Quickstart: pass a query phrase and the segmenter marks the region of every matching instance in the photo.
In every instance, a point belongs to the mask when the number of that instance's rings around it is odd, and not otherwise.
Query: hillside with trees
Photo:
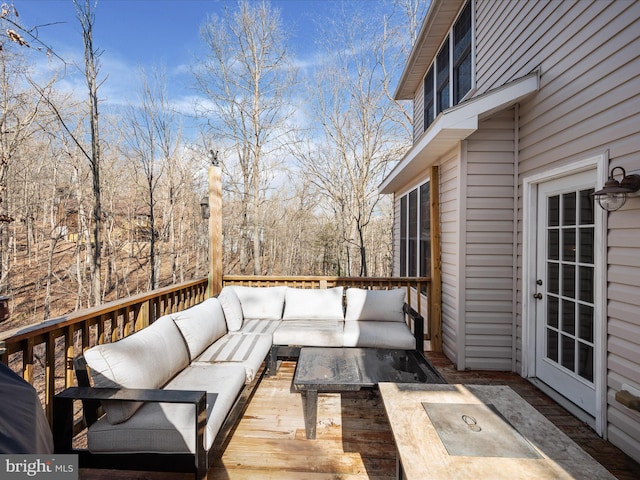
[[[189,119],[171,103],[163,66],[139,72],[138,102],[119,109],[104,103],[101,90],[110,79],[102,74],[100,40],[93,35],[93,25],[100,20],[100,4],[89,0],[74,0],[84,59],[75,64],[47,47],[47,34],[54,34],[55,24],[37,29],[17,14],[16,6],[3,4],[0,19],[0,293],[9,297],[11,320],[0,326],[2,330],[42,321],[108,301],[207,275],[208,231],[199,206],[207,191],[206,166],[217,160],[223,169],[223,245],[225,273],[269,275],[308,275],[385,276],[391,274],[392,199],[377,195],[377,185],[411,143],[410,106],[393,101],[391,89],[395,85],[426,8],[423,0],[394,0],[384,13],[376,8],[336,12],[335,21],[325,27],[323,64],[312,71],[300,71],[289,49],[291,39],[278,11],[267,2],[228,3],[221,16],[210,15],[201,25],[201,36],[208,55],[193,60],[192,71],[196,96]],[[84,78],[82,90],[71,93],[59,87],[71,69]],[[44,56],[49,59],[46,73],[37,68]]]

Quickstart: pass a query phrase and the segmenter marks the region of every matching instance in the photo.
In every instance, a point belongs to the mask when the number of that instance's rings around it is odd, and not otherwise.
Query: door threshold
[[[562,407],[565,409],[579,420],[586,424],[596,432],[600,437],[602,433],[597,432],[595,418],[591,415],[579,407],[555,390],[539,379],[534,377],[531,377],[526,379],[551,398]]]

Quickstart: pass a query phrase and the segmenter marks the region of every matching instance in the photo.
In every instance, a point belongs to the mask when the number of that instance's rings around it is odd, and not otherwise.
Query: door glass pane
[[[548,358],[555,362],[558,362],[558,333],[551,329],[547,329],[547,358]]]
[[[584,227],[579,229],[579,261],[583,263],[594,263],[594,227]]]
[[[579,299],[583,301],[593,303],[594,299],[594,267],[590,266],[579,266]]]
[[[578,374],[587,380],[592,382],[594,378],[593,375],[593,363],[594,365],[593,352],[594,350],[592,346],[582,343],[578,343]]]
[[[555,328],[559,328],[559,299],[554,296],[548,296],[547,301],[547,325]]]
[[[574,192],[562,194],[563,206],[562,210],[563,214],[563,225],[576,225],[576,193]]]
[[[562,300],[562,310],[561,327],[562,331],[571,335],[575,334],[575,303],[569,300]]]
[[[575,298],[575,265],[569,264],[562,264],[562,295],[571,298]]]
[[[594,191],[594,189],[581,190],[579,194],[580,208],[580,212],[579,225],[589,225],[594,224],[594,200],[591,195]]]
[[[551,262],[548,262],[548,268],[547,266],[548,274],[548,279],[547,283],[548,287],[547,290],[549,293],[560,294],[559,287],[559,264]]]
[[[563,260],[573,262],[576,258],[576,235],[575,228],[566,228],[562,230],[563,246]]]
[[[548,226],[559,226],[560,222],[559,221],[559,196],[553,196],[548,198]]]
[[[593,327],[593,314],[594,310],[593,307],[581,304],[579,307],[579,323],[578,332],[579,338],[588,342],[594,342]]]
[[[548,258],[552,260],[559,260],[559,230],[555,229],[550,229],[548,232]]]
[[[561,335],[561,364],[569,370],[574,371],[575,369],[575,342],[573,338],[565,335]]]

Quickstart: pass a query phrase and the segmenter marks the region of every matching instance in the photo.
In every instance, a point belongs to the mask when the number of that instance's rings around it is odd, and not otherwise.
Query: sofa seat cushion
[[[345,321],[393,321],[405,323],[405,315],[403,310],[406,299],[406,292],[404,289],[378,290],[369,290],[357,288],[348,288],[346,294],[347,307],[345,317]]]
[[[205,362],[209,363],[216,362],[237,362],[244,366],[246,373],[246,383],[248,384],[252,382],[269,352],[272,344],[272,335],[268,334],[245,334],[231,333],[221,338],[204,351],[194,362],[196,363]]]
[[[346,321],[344,328],[344,347],[360,347],[381,348],[411,350],[416,349],[416,341],[407,324],[393,321],[388,322],[374,321]]]
[[[343,287],[334,287],[336,288],[321,289],[287,288],[285,295],[285,299],[284,312],[282,318],[285,321],[289,320],[312,319],[337,320],[344,320],[343,295]]]
[[[186,345],[178,328],[169,315],[160,318],[149,326],[116,342],[98,345],[86,351],[83,356],[89,365],[94,387],[105,388],[124,387],[128,388],[153,389],[160,388],[189,364],[189,354]],[[116,424],[127,420],[142,404],[137,402],[102,401],[109,422]]]
[[[300,320],[291,320],[283,321],[278,327],[273,334],[273,345],[299,346],[339,347],[343,346],[342,336],[344,322],[338,320],[302,319]]]
[[[228,331],[237,331],[241,329],[243,324],[243,313],[240,300],[233,286],[224,286],[217,297],[222,307],[226,320]]]
[[[288,287],[258,287],[232,286],[240,301],[244,319],[261,319],[278,320],[282,318],[284,305],[285,293]]]
[[[281,323],[281,320],[255,319],[249,319],[244,321],[242,328],[238,331],[232,333],[249,334],[265,334],[272,335]]]
[[[133,416],[123,423],[112,425],[103,417],[90,427],[88,433],[88,449],[95,453],[195,453],[195,406],[187,404],[145,403]],[[239,363],[225,363],[221,364],[199,364],[189,366],[164,388],[176,390],[203,390],[207,392],[207,421],[204,438],[205,449],[209,450],[227,415],[244,385],[245,369]]]
[[[180,312],[170,314],[182,334],[189,350],[190,358],[192,360],[201,354],[204,350],[207,347],[227,333],[227,326],[221,305],[217,298],[209,298],[200,303]]]

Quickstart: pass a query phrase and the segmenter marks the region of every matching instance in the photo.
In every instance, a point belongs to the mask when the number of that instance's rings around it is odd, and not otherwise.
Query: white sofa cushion
[[[273,333],[273,345],[296,346],[340,347],[342,347],[342,341],[344,321],[339,320],[306,319],[308,320],[291,320],[283,321]]]
[[[243,324],[243,313],[241,303],[239,298],[235,291],[233,286],[226,286],[221,291],[218,296],[221,305],[224,313],[227,324],[228,331],[237,331],[241,329]]]
[[[358,347],[381,348],[410,350],[414,350],[416,347],[415,337],[411,332],[407,324],[393,321],[389,322],[373,321],[347,321],[344,326],[344,334],[343,339],[345,347]]]
[[[315,289],[287,288],[285,295],[285,299],[284,312],[282,318],[284,320],[317,319],[334,320],[344,320],[343,299],[343,287],[336,287],[328,289]]]
[[[189,364],[189,353],[178,328],[169,315],[160,318],[151,325],[116,342],[98,345],[86,351],[84,357],[88,364],[95,387],[104,388],[124,387],[128,388],[149,389],[160,388]],[[109,423],[116,424],[122,422],[131,417],[142,404],[137,402],[102,401]]]
[[[285,294],[287,287],[257,287],[233,286],[234,290],[240,300],[244,319],[254,319],[277,320],[281,319],[283,311]]]
[[[221,338],[204,351],[194,362],[206,362],[210,363],[217,362],[238,362],[244,366],[246,371],[246,383],[248,384],[252,382],[270,350],[272,343],[272,336],[268,334],[242,334],[232,333]]]
[[[346,294],[347,306],[345,320],[350,321],[393,321],[405,323],[405,316],[403,311],[403,307],[406,300],[406,291],[403,289],[379,290],[369,290],[357,288],[348,288]]]
[[[117,425],[113,425],[101,418],[88,429],[88,449],[95,453],[125,453],[129,452],[142,453],[195,453],[194,406],[190,404],[146,403],[128,420]],[[244,385],[245,377],[245,369],[240,363],[191,364],[164,387],[168,389],[179,390],[202,390],[207,392],[207,421],[204,438],[205,449],[209,450],[220,428]]]
[[[267,334],[272,335],[274,332],[282,322],[281,320],[247,319],[249,320],[244,321],[242,328],[238,331],[232,333],[245,334]]]
[[[200,303],[180,312],[170,314],[182,334],[189,350],[190,358],[192,360],[202,353],[207,347],[227,333],[227,326],[222,308],[217,298],[209,298]]]

